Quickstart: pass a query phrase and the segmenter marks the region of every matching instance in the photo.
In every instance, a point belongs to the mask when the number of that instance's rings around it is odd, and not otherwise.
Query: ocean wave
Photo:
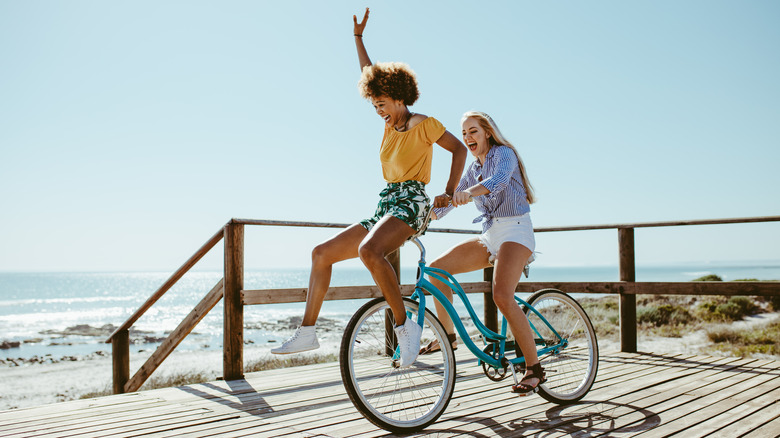
[[[97,297],[81,297],[59,298],[36,298],[0,301],[0,306],[14,307],[37,304],[37,305],[60,304],[95,303],[106,302],[134,302],[138,301],[138,298],[125,296],[101,296]]]

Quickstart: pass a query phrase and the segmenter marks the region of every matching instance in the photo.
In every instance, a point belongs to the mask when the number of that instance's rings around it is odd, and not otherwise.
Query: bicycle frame
[[[457,331],[467,348],[481,361],[495,368],[505,367],[503,361],[505,353],[507,322],[505,317],[502,321],[501,334],[496,333],[485,326],[476,314],[468,298],[459,283],[449,272],[439,269],[426,266],[425,257],[425,250],[420,241],[416,237],[412,240],[421,251],[421,258],[418,264],[418,276],[414,293],[411,298],[418,301],[419,307],[417,323],[421,325],[426,311],[426,304],[425,291],[429,292],[444,308],[453,322]],[[427,275],[441,281],[461,299],[479,332],[489,341],[497,342],[499,346],[499,354],[497,359],[482,351],[471,339],[453,305],[440,290],[424,277]],[[535,335],[535,345],[545,346],[536,352],[540,356],[552,352],[557,352],[566,347],[568,343],[547,320],[532,306],[522,299],[515,297],[518,303],[536,314],[555,336],[557,341],[551,345],[547,344],[533,323],[529,321],[530,326]],[[512,364],[520,364],[526,362],[524,357],[506,360]]]

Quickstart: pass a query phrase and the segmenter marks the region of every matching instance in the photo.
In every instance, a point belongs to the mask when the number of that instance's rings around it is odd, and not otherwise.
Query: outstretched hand
[[[455,192],[452,197],[452,204],[457,207],[463,205],[468,204],[472,199],[472,195],[464,190],[459,192]]]
[[[367,6],[362,22],[358,23],[356,15],[353,15],[354,27],[354,34],[357,35],[362,35],[366,25],[368,19],[369,13],[369,9]]]
[[[445,193],[437,196],[434,198],[433,205],[434,208],[443,208],[447,207],[450,203],[451,199],[450,196]]]

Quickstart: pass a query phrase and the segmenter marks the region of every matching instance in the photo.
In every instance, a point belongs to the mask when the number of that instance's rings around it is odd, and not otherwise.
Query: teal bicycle
[[[496,382],[511,374],[517,383],[525,372],[525,359],[507,335],[507,320],[503,318],[500,334],[490,330],[481,322],[462,288],[454,277],[446,271],[426,266],[424,247],[417,234],[410,239],[421,251],[415,290],[411,298],[404,298],[407,315],[423,327],[421,344],[437,340],[441,350],[420,356],[411,367],[399,368],[399,352],[394,337],[392,312],[384,298],[373,299],[358,310],[348,323],[340,348],[340,366],[343,383],[352,402],[363,416],[376,425],[391,432],[406,433],[421,430],[436,421],[445,411],[454,391],[456,371],[456,358],[446,332],[437,317],[429,310],[425,292],[441,303],[454,323],[463,344],[477,359],[487,377]],[[540,361],[546,372],[547,381],[539,386],[538,393],[547,400],[559,404],[573,403],[583,398],[591,388],[596,378],[599,354],[595,331],[585,311],[572,297],[556,289],[545,289],[535,292],[525,300],[514,296],[528,317],[534,336]],[[472,340],[455,308],[441,292],[425,276],[439,279],[461,299],[484,344],[481,348]]]

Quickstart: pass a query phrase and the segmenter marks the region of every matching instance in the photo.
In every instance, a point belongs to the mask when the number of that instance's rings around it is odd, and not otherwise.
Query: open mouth
[[[386,123],[390,123],[391,116],[389,115],[388,115],[384,117],[384,119]]]
[[[467,146],[472,152],[476,150],[477,147],[477,143],[475,142],[473,143],[467,143]]]

